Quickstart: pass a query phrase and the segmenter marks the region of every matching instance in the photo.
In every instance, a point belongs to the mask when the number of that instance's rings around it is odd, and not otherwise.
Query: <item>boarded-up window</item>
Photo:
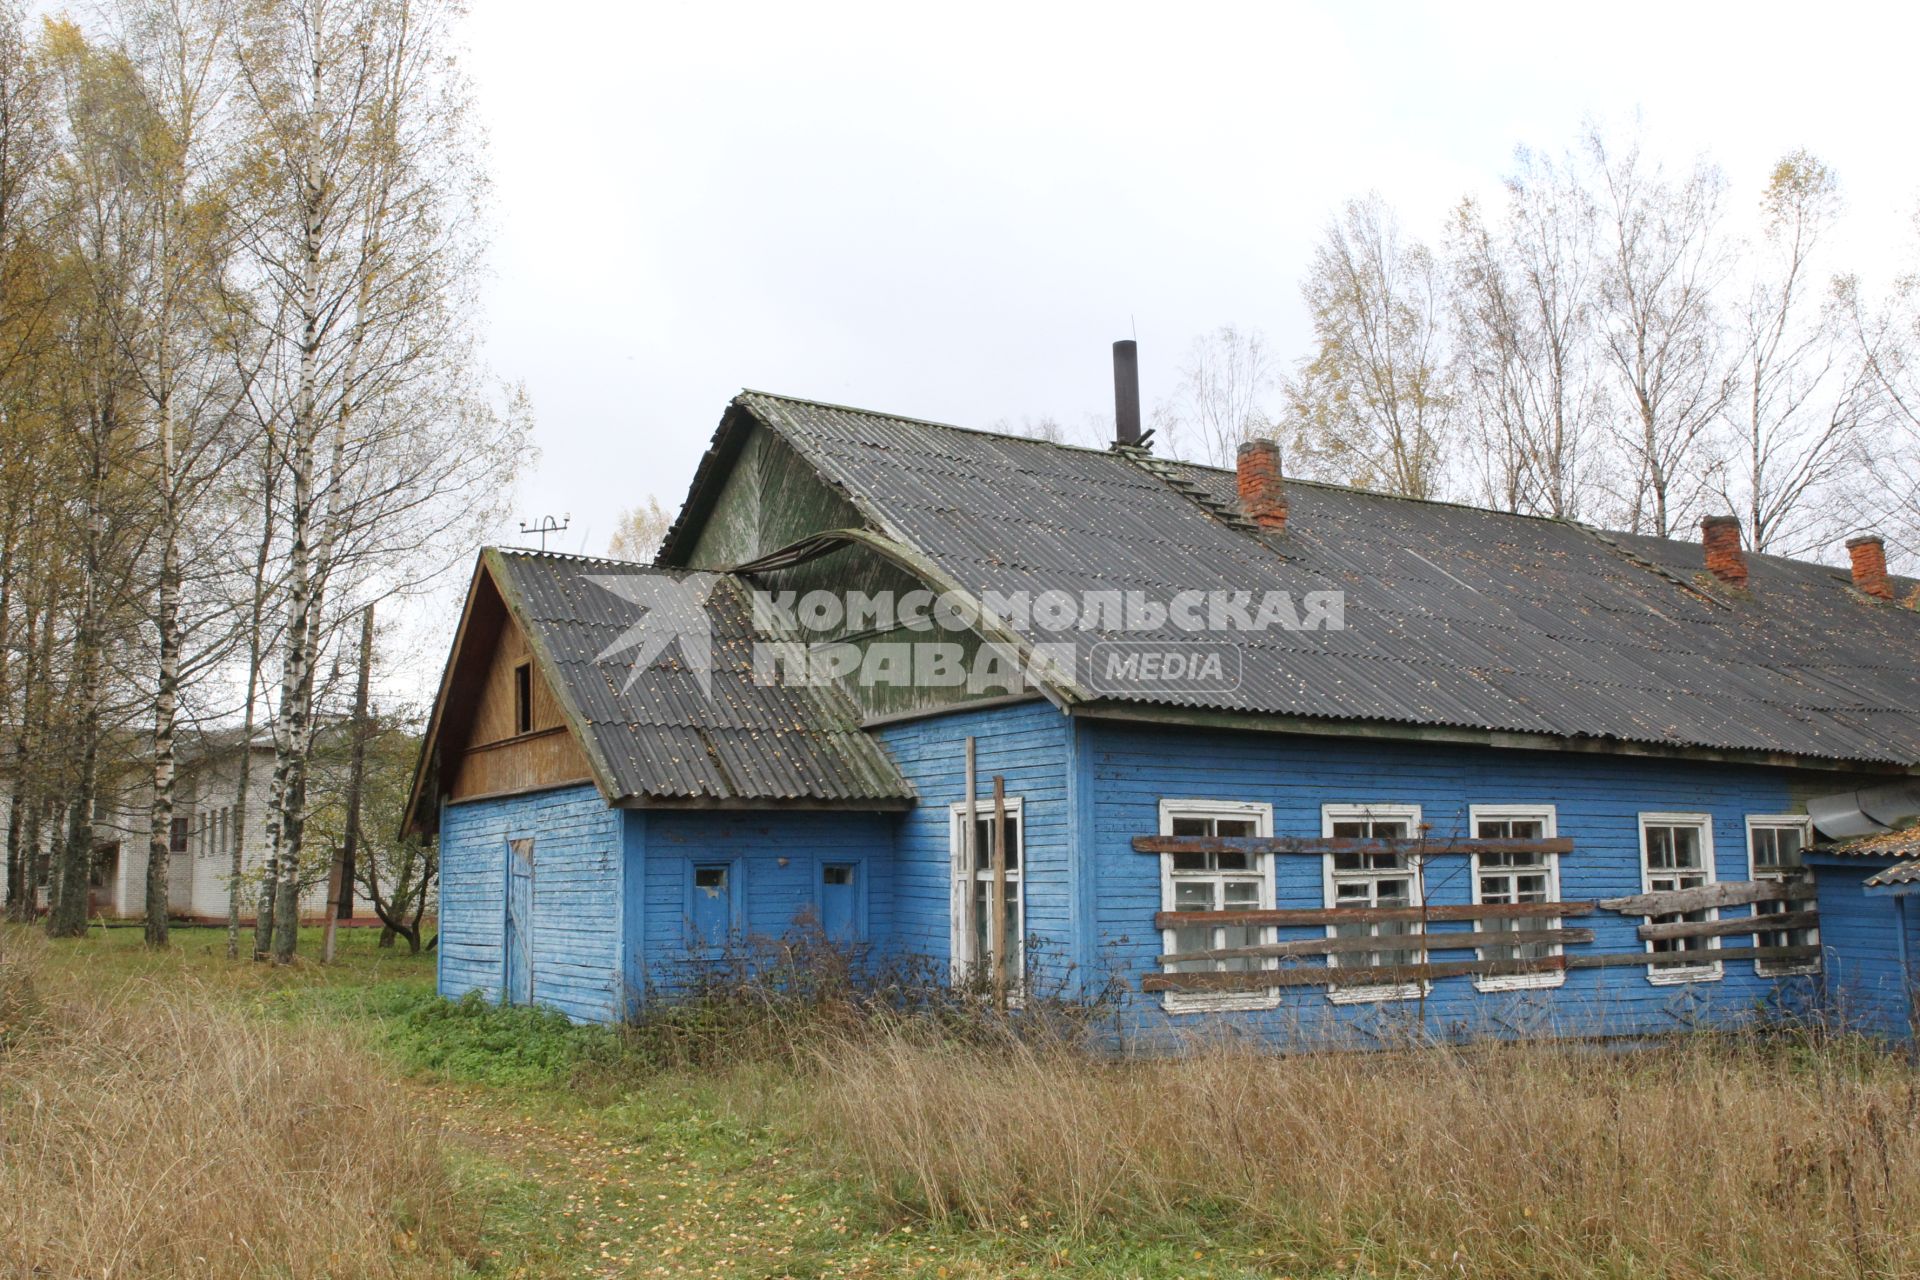
[[[1660,892],[1698,888],[1714,882],[1710,820],[1706,815],[1654,814],[1641,816],[1645,891]],[[1649,977],[1656,982],[1692,981],[1719,976],[1719,966],[1704,954],[1718,947],[1717,939],[1702,937],[1650,940],[1650,952],[1702,952],[1701,964],[1649,966]],[[1717,908],[1649,916],[1649,923],[1702,922],[1717,919]]]
[[[1326,905],[1335,908],[1388,909],[1419,906],[1420,892],[1415,868],[1405,852],[1352,851],[1326,854]],[[1329,936],[1340,938],[1381,938],[1380,950],[1336,953],[1328,958],[1335,967],[1397,967],[1419,963],[1425,958],[1417,940],[1421,930],[1417,922],[1388,920],[1330,925]],[[1323,807],[1323,835],[1338,839],[1369,840],[1410,839],[1420,823],[1418,808],[1400,805],[1357,806],[1329,805]],[[1329,997],[1338,1002],[1419,997],[1423,985],[1416,983],[1331,989]],[[1415,939],[1412,946],[1391,945],[1402,937]]]
[[[1225,913],[1273,908],[1273,855],[1229,850],[1225,851],[1186,851],[1161,855],[1162,910],[1184,913]],[[1160,805],[1160,834],[1174,837],[1251,838],[1271,835],[1271,809],[1263,804],[1166,799]],[[1224,922],[1217,924],[1192,924],[1162,931],[1163,951],[1170,955],[1246,950],[1273,941],[1272,927]],[[1274,1001],[1272,989],[1240,993],[1170,993],[1165,1004],[1174,1011],[1265,1007]],[[1276,967],[1274,959],[1245,954],[1170,962],[1168,972],[1248,972]]]
[[[1550,853],[1527,851],[1476,854],[1473,866],[1473,886],[1476,903],[1512,905],[1558,900],[1558,857]],[[1543,840],[1555,836],[1556,812],[1553,807],[1473,807],[1473,836],[1487,840]],[[1484,946],[1478,950],[1479,959],[1501,961],[1541,960],[1562,954],[1558,943],[1537,940]],[[1539,935],[1560,928],[1560,917],[1491,916],[1475,922],[1477,931]],[[1481,990],[1500,990],[1531,986],[1553,986],[1564,982],[1564,972],[1497,975],[1475,979]]]
[[[1810,883],[1810,875],[1801,858],[1808,837],[1810,820],[1802,816],[1755,817],[1748,818],[1748,829],[1751,875],[1754,880],[1777,880],[1789,883]],[[1754,945],[1761,947],[1816,946],[1820,940],[1816,926],[1757,931]],[[1818,960],[1756,961],[1756,971],[1765,976],[1814,971],[1818,966]],[[1756,917],[1804,912],[1812,909],[1813,903],[1773,900],[1756,903],[1752,911]]]

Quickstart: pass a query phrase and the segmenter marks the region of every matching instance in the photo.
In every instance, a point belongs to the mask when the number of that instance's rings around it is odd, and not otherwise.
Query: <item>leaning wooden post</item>
[[[993,779],[994,809],[993,840],[993,870],[991,946],[993,991],[996,1010],[1004,1013],[1007,1007],[1006,932],[1005,892],[1007,880],[1006,818],[1004,778],[996,774]]]
[[[978,845],[977,783],[975,739],[970,736],[965,739],[964,794],[961,883],[955,887],[961,898],[959,909],[960,933],[954,958],[954,977],[970,984],[974,981],[979,957],[972,953],[980,932],[974,909],[974,899],[977,891]]]

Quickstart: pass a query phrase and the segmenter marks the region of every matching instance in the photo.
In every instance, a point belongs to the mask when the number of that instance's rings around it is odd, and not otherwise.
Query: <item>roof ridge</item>
[[[608,556],[599,556],[534,548],[495,544],[483,548],[501,554],[530,558],[607,564],[668,572],[689,572],[666,568],[640,561],[629,560]]]
[[[1697,547],[1701,544],[1688,539],[1607,528],[1565,516],[1509,510],[1454,499],[1420,497],[1288,474],[1284,482],[1330,492],[1478,513],[1494,517],[1543,522],[1575,528],[1605,539],[1617,537],[1643,537],[1677,546]],[[868,408],[744,387],[733,403],[752,397],[860,415],[966,434],[1050,448],[1084,455],[1117,456],[1122,452],[1112,446],[1094,447],[955,424]],[[1195,460],[1149,455],[1157,466],[1188,468],[1231,477],[1235,469]],[[1846,574],[1846,568],[1815,559],[1751,551],[1747,555]],[[1920,578],[1893,574],[1901,582],[1920,582]],[[1622,554],[1631,554],[1624,548],[1614,548]]]
[[[1013,441],[1078,453],[1104,456],[1114,452],[1110,447],[1077,444],[1038,437],[991,430],[840,403],[788,395],[744,387],[735,399],[735,403],[749,396],[897,421],[914,425],[931,427],[972,435]]]

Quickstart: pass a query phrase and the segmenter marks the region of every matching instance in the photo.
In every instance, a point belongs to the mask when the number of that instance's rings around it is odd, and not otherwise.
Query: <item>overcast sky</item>
[[[1920,183],[1912,89],[1920,23],[1906,4],[1304,5],[550,4],[476,0],[467,38],[497,197],[487,329],[494,370],[529,387],[540,455],[521,475],[517,516],[572,515],[558,548],[603,552],[617,512],[653,495],[675,510],[726,402],[743,385],[975,426],[1048,415],[1071,423],[1110,407],[1109,342],[1137,335],[1147,404],[1167,395],[1194,336],[1227,322],[1262,329],[1289,360],[1308,344],[1298,284],[1318,230],[1341,200],[1376,188],[1423,234],[1465,193],[1491,191],[1520,143],[1558,151],[1593,117],[1623,127],[1639,114],[1650,147],[1682,162],[1704,151],[1725,168],[1744,217],[1775,158],[1806,146],[1837,170],[1850,208],[1842,252],[1870,281],[1912,264]]]

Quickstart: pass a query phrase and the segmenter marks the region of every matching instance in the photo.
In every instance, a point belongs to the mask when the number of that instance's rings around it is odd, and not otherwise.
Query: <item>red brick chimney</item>
[[[1707,569],[1722,581],[1732,586],[1745,588],[1748,580],[1748,569],[1741,543],[1741,527],[1738,518],[1730,515],[1710,515],[1702,519],[1701,528]]]
[[[1237,456],[1237,488],[1240,508],[1246,517],[1262,527],[1284,533],[1288,516],[1288,506],[1282,474],[1280,449],[1275,441],[1256,438],[1240,445]]]
[[[1849,539],[1846,544],[1850,555],[1853,582],[1857,589],[1866,594],[1882,599],[1891,600],[1894,593],[1888,574],[1884,544],[1881,536],[1870,534]]]

